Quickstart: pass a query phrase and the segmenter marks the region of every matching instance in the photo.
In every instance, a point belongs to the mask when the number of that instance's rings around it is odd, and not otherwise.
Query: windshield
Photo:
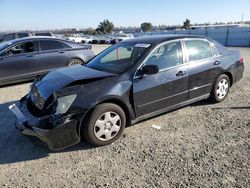
[[[123,72],[132,66],[138,59],[146,50],[150,45],[151,44],[143,44],[126,42],[122,42],[111,47],[101,53],[89,62],[86,66],[90,68],[96,69],[102,71],[110,72],[112,73],[119,74]]]

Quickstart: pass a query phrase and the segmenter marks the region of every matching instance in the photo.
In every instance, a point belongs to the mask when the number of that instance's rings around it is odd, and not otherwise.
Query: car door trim
[[[186,94],[184,93],[188,93],[188,90],[187,90],[183,92],[182,92],[169,96],[159,99],[146,103],[142,104],[137,106],[137,108],[141,108],[141,107],[145,106],[158,102],[165,100],[170,98],[175,97],[179,95]]]
[[[206,84],[198,87],[195,87],[189,90],[190,91],[194,91],[198,89],[204,88],[205,87],[210,86],[214,83],[208,83],[210,84]]]
[[[148,113],[138,117],[134,120],[131,121],[131,124],[135,124],[136,123],[154,116],[168,112],[172,110],[174,110],[193,103],[200,101],[204,99],[207,99],[210,95],[211,94],[206,94],[201,96],[182,102],[171,106],[165,107],[167,108],[162,109],[152,112]]]

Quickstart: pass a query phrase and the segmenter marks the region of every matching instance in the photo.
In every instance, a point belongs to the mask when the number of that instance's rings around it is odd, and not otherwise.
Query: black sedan
[[[88,61],[89,59],[93,58],[94,54],[91,49],[91,45],[80,45],[72,42],[50,37],[27,37],[25,38],[17,39],[1,43],[0,46],[0,85],[3,85],[33,79],[37,76],[46,73],[50,70],[55,68],[77,64],[81,64]]]
[[[222,102],[228,94],[230,87],[242,78],[244,69],[243,60],[238,51],[229,50],[211,39],[194,36],[171,36],[156,36],[130,39],[112,46],[101,53],[85,65],[80,65],[55,70],[42,77],[34,82],[29,93],[20,100],[20,106],[13,104],[9,108],[17,117],[16,128],[26,135],[38,138],[48,145],[49,149],[61,149],[80,142],[80,138],[84,137],[88,142],[96,146],[100,146],[112,143],[121,136],[125,127],[150,117],[208,98],[214,102]]]

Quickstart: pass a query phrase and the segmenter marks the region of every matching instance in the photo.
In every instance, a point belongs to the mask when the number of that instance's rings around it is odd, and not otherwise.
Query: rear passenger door
[[[70,47],[67,46],[67,45],[57,40],[51,40],[45,39],[47,40],[39,40],[40,51],[37,57],[37,63],[40,69],[40,71],[44,73],[51,69],[57,68],[59,67],[66,66],[68,62],[68,51],[65,50]]]
[[[218,75],[221,73],[222,69],[221,60],[222,56],[221,56],[219,51],[213,46],[212,46],[210,42],[205,39],[186,39],[188,40],[184,40],[185,48],[186,63],[188,64],[189,82],[189,95],[189,99],[191,99],[208,94],[212,91],[213,84]]]

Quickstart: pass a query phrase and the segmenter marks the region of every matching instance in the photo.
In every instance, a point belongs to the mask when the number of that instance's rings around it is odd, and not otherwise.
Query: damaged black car
[[[123,133],[125,127],[150,117],[208,98],[215,102],[220,102],[225,99],[231,86],[242,78],[244,68],[243,59],[238,51],[229,50],[211,39],[188,35],[170,35],[166,36],[155,36],[130,39],[117,44],[108,48],[84,65],[77,65],[70,67],[62,68],[52,71],[36,80],[31,86],[29,93],[21,99],[18,104],[13,104],[9,108],[16,116],[17,121],[16,126],[19,131],[28,136],[37,138],[44,143],[51,149],[56,150],[65,148],[80,142],[82,137],[95,146],[101,146],[109,144],[117,140]]]

